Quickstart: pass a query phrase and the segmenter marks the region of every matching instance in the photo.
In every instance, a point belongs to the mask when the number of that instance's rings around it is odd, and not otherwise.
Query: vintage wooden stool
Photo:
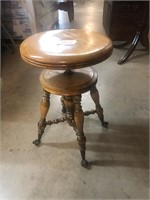
[[[85,158],[85,148],[86,138],[83,131],[84,115],[87,115],[97,113],[98,116],[102,124],[102,126],[107,127],[108,123],[104,121],[103,109],[99,102],[99,95],[98,91],[96,87],[97,79],[97,73],[91,66],[101,62],[108,58],[112,53],[112,44],[111,40],[107,37],[100,34],[96,32],[91,32],[84,30],[68,29],[70,30],[54,30],[46,32],[38,33],[24,40],[20,47],[21,56],[23,60],[30,64],[42,68],[46,68],[42,72],[40,76],[40,81],[44,91],[43,98],[41,104],[41,117],[38,123],[38,139],[32,142],[38,146],[41,142],[41,138],[47,125],[55,124],[62,122],[67,121],[69,125],[73,126],[77,136],[77,140],[79,145],[82,159],[81,164],[83,167],[87,167],[88,163]],[[52,121],[51,120],[47,121],[46,118],[50,105],[50,99],[49,101],[50,94],[60,95],[61,98],[63,117]],[[95,110],[83,112],[81,104],[81,94],[86,92],[90,91],[91,96],[95,104],[96,108]]]

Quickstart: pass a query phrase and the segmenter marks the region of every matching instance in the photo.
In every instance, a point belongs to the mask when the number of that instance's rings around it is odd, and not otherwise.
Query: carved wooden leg
[[[141,24],[139,24],[138,27],[138,29],[134,38],[130,47],[126,53],[118,62],[118,64],[121,64],[125,62],[132,53],[136,47],[140,39],[141,34],[143,29],[143,25]]]
[[[64,101],[64,97],[62,96],[61,98],[62,110],[61,109],[62,113],[66,113],[66,110]]]
[[[43,97],[41,103],[40,109],[41,115],[41,117],[38,123],[38,139],[34,141],[33,140],[33,145],[34,143],[37,147],[41,142],[41,138],[44,132],[46,125],[46,116],[48,112],[50,106],[50,102],[49,99],[50,93],[48,93],[48,92],[44,90],[43,93]]]
[[[81,101],[81,95],[77,95],[79,96],[75,96],[73,97],[74,105],[74,117],[75,127],[77,138],[78,143],[80,148],[80,151],[82,159],[81,164],[83,167],[87,167],[88,166],[88,162],[89,161],[85,160],[85,151],[86,147],[85,146],[86,142],[86,138],[83,131],[84,118],[84,114],[82,110]]]
[[[102,126],[107,128],[108,126],[108,122],[105,122],[104,120],[103,109],[100,104],[99,101],[99,93],[95,85],[90,91],[90,94],[94,102],[96,107],[96,111],[99,118],[102,124]]]
[[[68,123],[70,126],[74,126],[74,115],[73,117],[74,110],[74,106],[73,102],[72,97],[66,96],[64,96],[63,100],[65,105],[66,113],[66,119]]]

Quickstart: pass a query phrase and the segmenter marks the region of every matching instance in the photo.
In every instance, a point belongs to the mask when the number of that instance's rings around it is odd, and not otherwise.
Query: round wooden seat
[[[21,56],[23,60],[30,64],[38,67],[58,70],[63,69],[74,69],[81,68],[94,65],[108,58],[112,53],[112,42],[108,37],[104,36],[97,32],[92,32],[84,30],[77,29],[70,29],[66,30],[55,30],[44,32],[38,33],[33,35],[28,38],[21,44],[20,49]]]
[[[62,71],[63,70],[43,70],[43,71],[40,76],[40,81],[42,86],[44,90],[48,91],[50,93],[63,96],[69,96],[78,95],[88,91],[96,84],[97,80],[97,73],[93,68],[89,67],[82,69],[77,69],[67,72],[66,70],[63,74]]]

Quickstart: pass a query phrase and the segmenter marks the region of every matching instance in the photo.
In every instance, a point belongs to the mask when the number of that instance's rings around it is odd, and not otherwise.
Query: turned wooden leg
[[[61,97],[62,111],[61,109],[62,113],[66,113],[66,110],[64,100],[64,96]]]
[[[73,117],[74,111],[74,105],[72,97],[66,96],[65,97],[64,95],[63,100],[65,106],[66,112],[66,118],[67,122],[70,126],[74,126],[74,115]]]
[[[84,118],[84,114],[82,110],[81,101],[81,95],[77,95],[79,96],[75,96],[73,97],[74,107],[74,117],[75,127],[77,138],[78,143],[80,148],[80,151],[82,159],[81,164],[83,167],[87,167],[88,166],[88,162],[85,158],[85,153],[86,145],[85,147],[86,142],[86,138],[83,131]]]
[[[33,140],[33,145],[34,143],[37,147],[41,142],[41,138],[44,132],[46,125],[46,116],[48,112],[50,105],[50,101],[49,99],[50,93],[48,93],[48,92],[44,90],[43,93],[43,97],[41,103],[40,109],[41,115],[41,117],[38,123],[38,139],[34,141]]]
[[[103,109],[100,104],[99,99],[99,93],[95,85],[90,91],[90,94],[94,102],[96,107],[96,111],[99,118],[102,124],[102,126],[107,128],[108,126],[108,122],[105,122],[104,120]]]

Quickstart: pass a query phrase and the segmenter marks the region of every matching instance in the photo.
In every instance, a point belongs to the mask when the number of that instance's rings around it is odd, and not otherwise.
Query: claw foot
[[[108,124],[110,123],[107,122],[102,122],[102,126],[106,128],[108,128]]]
[[[86,160],[82,160],[81,162],[81,166],[85,167],[86,169],[88,166],[88,161]]]
[[[39,146],[41,142],[41,140],[40,142],[37,138],[37,140],[35,140],[34,139],[33,144],[35,144],[35,146]]]
[[[63,108],[61,110],[63,114],[66,114],[66,110],[67,109]]]

